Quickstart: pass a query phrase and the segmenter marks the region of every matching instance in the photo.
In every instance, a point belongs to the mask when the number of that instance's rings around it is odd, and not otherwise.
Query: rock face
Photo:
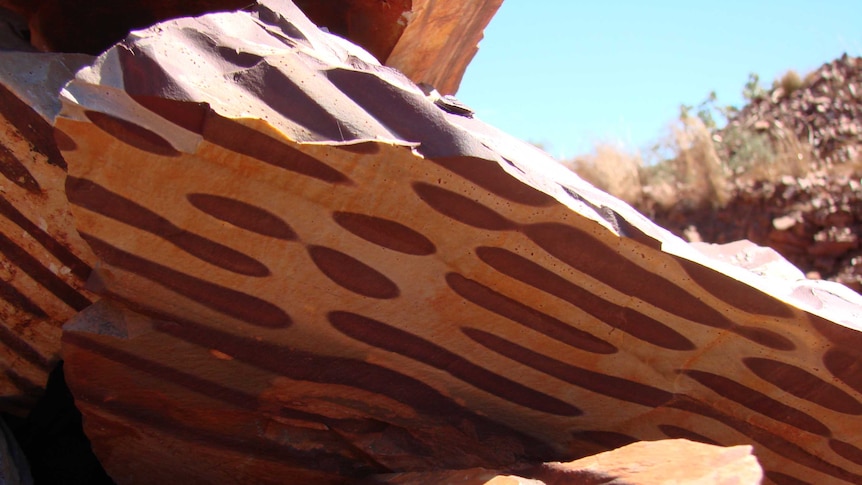
[[[376,476],[360,483],[364,484],[415,485],[431,483],[456,483],[466,485],[545,485],[560,484],[597,485],[615,483],[635,485],[684,484],[716,484],[759,485],[763,478],[763,473],[747,445],[725,448],[679,439],[631,444],[615,450],[567,463],[546,463],[529,469],[515,470],[509,473],[482,469],[405,473]]]
[[[363,47],[382,63],[400,70],[415,82],[429,83],[445,95],[456,92],[467,66],[475,54],[484,29],[501,4],[503,0],[474,0],[454,2],[436,2],[432,0],[298,0],[297,4],[315,23]],[[175,18],[201,15],[206,13],[242,9],[254,4],[254,0],[128,0],[121,2],[110,0],[89,0],[84,8],[78,0],[0,0],[0,7],[21,15],[27,24],[31,44],[44,51],[87,53],[97,55],[125,37],[130,31],[147,27],[159,21]]]
[[[46,119],[59,109],[58,95],[61,87],[79,67],[93,60],[89,56],[0,52],[3,80],[0,84],[0,218],[0,366],[0,410],[24,415],[44,389],[48,373],[57,361],[60,345],[60,326],[77,312],[89,306],[95,296],[83,288],[96,259],[74,229],[64,188],[66,164],[54,143],[52,127]]]
[[[119,483],[324,483],[385,473],[470,468],[511,469],[515,464],[568,461],[643,440],[679,438],[726,446],[750,443],[771,482],[859,483],[862,479],[862,374],[859,370],[862,306],[838,287],[763,278],[711,259],[651,223],[623,203],[589,186],[539,151],[470,117],[451,113],[435,103],[405,77],[342,40],[322,33],[291,4],[273,1],[243,12],[169,21],[133,35],[104,54],[65,86],[54,135],[68,167],[66,190],[78,232],[98,259],[88,286],[102,297],[66,324],[62,343],[67,375],[96,454]]]

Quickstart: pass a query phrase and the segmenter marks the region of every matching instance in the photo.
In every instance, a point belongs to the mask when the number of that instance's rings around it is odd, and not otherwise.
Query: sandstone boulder
[[[862,479],[862,385],[859,299],[831,285],[808,286],[789,279],[772,279],[711,259],[653,224],[625,204],[589,186],[543,153],[482,123],[479,118],[434,102],[403,75],[378,64],[369,54],[319,30],[290,3],[271,1],[244,12],[172,20],[133,34],[79,73],[63,90],[54,132],[69,169],[66,190],[78,232],[99,259],[88,287],[103,297],[68,323],[63,336],[67,375],[97,454],[117,482],[299,483],[336,481],[385,473],[470,468],[504,469],[519,464],[568,461],[643,440],[678,438],[725,446],[750,444],[772,482],[859,483]]]

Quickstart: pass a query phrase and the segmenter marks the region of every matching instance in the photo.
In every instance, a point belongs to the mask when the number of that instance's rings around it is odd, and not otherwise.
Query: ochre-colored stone
[[[762,277],[742,268],[717,262],[654,225],[625,204],[593,188],[536,149],[469,117],[448,112],[397,72],[378,65],[370,55],[320,31],[290,4],[278,4],[283,19],[276,24],[264,9],[165,22],[109,50],[65,88],[55,130],[70,171],[66,189],[78,230],[100,260],[90,284],[104,299],[76,317],[63,334],[67,376],[95,450],[118,483],[150,483],[175,470],[175,481],[280,483],[364,477],[381,473],[471,468],[505,469],[520,464],[569,461],[638,441],[681,438],[724,446],[750,445],[773,482],[857,483],[862,480],[862,373],[856,371],[862,347],[859,300],[838,286]]]

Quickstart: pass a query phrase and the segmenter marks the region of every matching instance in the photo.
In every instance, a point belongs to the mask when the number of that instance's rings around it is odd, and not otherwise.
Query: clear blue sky
[[[772,80],[792,68],[802,75],[846,53],[852,56],[862,56],[862,0],[710,1],[644,1],[506,0],[486,30],[478,53],[469,66],[457,97],[477,111],[478,117],[522,139],[543,144],[553,156],[570,157],[590,151],[595,141],[618,143],[631,150],[641,148],[658,138],[679,112],[679,104],[698,104],[714,89],[722,104],[742,105],[741,91],[751,71],[760,75],[762,86],[771,87]]]

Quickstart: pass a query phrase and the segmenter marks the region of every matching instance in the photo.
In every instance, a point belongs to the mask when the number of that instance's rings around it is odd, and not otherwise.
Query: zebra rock
[[[59,358],[61,325],[79,311],[87,307],[96,297],[84,287],[96,258],[75,231],[64,187],[66,164],[55,144],[50,120],[59,108],[59,90],[77,69],[93,60],[91,56],[0,52],[3,80],[0,86],[0,205],[0,326],[0,410],[21,415],[26,414],[43,391],[48,374]]]
[[[345,40],[322,32],[288,1],[271,1],[243,11],[172,20],[132,34],[79,72],[62,89],[52,135],[67,167],[65,192],[78,240],[64,242],[91,269],[85,290],[66,282],[87,300],[64,327],[61,343],[66,375],[97,456],[118,483],[325,483],[398,472],[477,468],[501,470],[554,461],[566,462],[643,440],[684,439],[721,446],[750,445],[772,483],[857,483],[862,481],[862,385],[859,299],[838,285],[772,278],[718,260],[672,236],[617,199],[600,192],[539,151],[481,122],[481,114],[445,108],[402,75]]]

